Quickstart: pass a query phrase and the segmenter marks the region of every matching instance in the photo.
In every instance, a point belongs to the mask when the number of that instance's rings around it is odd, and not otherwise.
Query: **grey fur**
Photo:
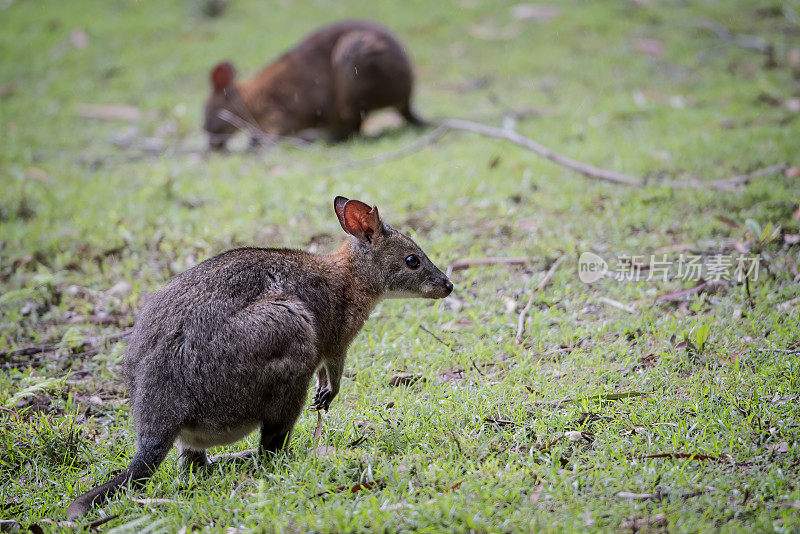
[[[376,209],[366,213],[364,204],[338,197],[334,204],[364,218],[373,226],[356,232],[340,215],[341,224],[352,236],[335,252],[322,256],[289,249],[242,248],[222,253],[175,277],[145,304],[136,323],[123,364],[137,436],[137,451],[129,466],[116,478],[78,497],[67,509],[67,518],[77,519],[129,481],[141,483],[151,476],[177,439],[184,464],[201,465],[207,463],[206,448],[235,442],[257,429],[261,429],[260,451],[275,452],[283,448],[306,402],[309,383],[316,372],[318,384],[314,406],[326,410],[339,389],[347,348],[379,300],[388,296],[446,297],[453,285],[412,240],[379,220]],[[411,270],[405,261],[412,253],[420,259],[420,267]]]

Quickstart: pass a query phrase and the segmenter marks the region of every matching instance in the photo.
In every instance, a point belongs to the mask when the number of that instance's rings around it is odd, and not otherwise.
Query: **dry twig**
[[[514,131],[485,125],[470,121],[455,119],[447,119],[441,122],[442,127],[453,130],[468,131],[491,137],[507,140],[528,149],[553,162],[588,177],[626,185],[637,186],[642,185],[642,181],[637,177],[614,171],[603,169],[579,162],[561,154],[557,153],[537,142]]]
[[[529,262],[529,258],[525,257],[485,257],[483,258],[468,258],[457,260],[451,263],[447,268],[448,273],[469,268],[475,266],[498,265],[498,264],[511,265],[524,265]]]
[[[707,189],[723,191],[733,191],[742,186],[748,185],[751,181],[783,172],[790,167],[788,162],[781,163],[729,178],[716,180],[705,182],[697,180],[686,182],[681,182],[671,181],[666,184],[673,188],[684,189]]]
[[[24,347],[8,351],[0,351],[0,358],[12,358],[22,356],[26,356],[55,351],[63,347],[60,342],[53,344],[41,344]],[[133,330],[131,327],[120,332],[98,337],[93,340],[88,340],[88,344],[96,346],[103,342],[110,341],[115,341],[129,336]]]
[[[743,48],[754,50],[767,54],[774,54],[774,48],[764,39],[760,37],[752,35],[748,35],[734,34],[727,28],[715,20],[709,19],[703,19],[696,26],[706,29],[712,32],[724,41],[729,42]]]

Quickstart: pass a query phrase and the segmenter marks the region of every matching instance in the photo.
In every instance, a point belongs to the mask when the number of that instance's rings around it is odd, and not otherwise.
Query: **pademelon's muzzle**
[[[444,298],[448,296],[452,293],[454,287],[452,282],[448,278],[444,277],[444,278],[435,282],[426,292],[426,297],[435,299]]]

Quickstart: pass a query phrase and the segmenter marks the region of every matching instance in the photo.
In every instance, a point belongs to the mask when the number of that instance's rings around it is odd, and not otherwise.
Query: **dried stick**
[[[671,181],[666,183],[671,187],[682,189],[710,189],[724,191],[733,191],[740,186],[744,186],[756,179],[780,173],[791,167],[787,161],[781,163],[729,178],[704,182],[696,180],[688,182],[677,182]]]
[[[343,162],[316,170],[319,174],[376,165],[404,157],[419,150],[441,138],[448,131],[454,130],[467,131],[494,138],[503,139],[528,149],[557,164],[587,177],[630,186],[642,186],[645,182],[634,176],[592,166],[575,160],[552,150],[539,143],[512,130],[499,128],[461,119],[446,119],[439,122],[436,129],[406,146],[394,151],[382,153],[360,160]],[[708,182],[695,181],[685,182],[665,182],[671,187],[685,189],[711,189],[725,191],[734,191],[738,186],[746,185],[755,179],[772,175],[784,171],[789,167],[789,163],[783,162],[759,170],[725,179]],[[222,110],[218,116],[261,141],[276,145],[276,141],[286,141],[300,148],[308,148],[308,144],[293,138],[283,137],[266,134],[257,127],[226,110]]]
[[[486,136],[507,140],[528,149],[553,162],[588,177],[626,185],[639,186],[643,183],[638,177],[600,168],[579,162],[568,157],[553,151],[533,140],[521,135],[514,131],[485,125],[465,120],[448,119],[441,122],[441,126],[448,129],[474,132]]]
[[[758,36],[748,35],[734,34],[726,27],[714,20],[710,19],[703,19],[696,26],[706,29],[712,32],[724,41],[732,43],[740,47],[753,50],[767,54],[773,53],[773,47],[764,39]]]
[[[321,439],[322,432],[323,428],[323,420],[322,415],[320,410],[317,410],[317,420],[315,428],[313,432],[313,437],[312,439],[316,446],[319,446]]]
[[[717,180],[713,181],[708,184],[711,188],[722,190],[732,190],[739,186],[745,185],[749,184],[752,180],[780,173],[786,170],[790,166],[788,162],[783,162],[759,170],[725,179]]]
[[[632,307],[610,298],[601,296],[597,298],[598,301],[613,307],[632,314],[636,313],[636,310]]]
[[[520,314],[519,313],[516,337],[517,344],[522,344],[522,338],[525,328],[526,317],[533,303],[534,295],[548,285],[557,268],[566,257],[566,255],[562,255],[554,262],[541,281],[531,292],[527,302]]]
[[[61,348],[61,342],[54,344],[41,344],[24,347],[9,351],[0,351],[0,358],[9,358],[34,355],[42,353],[52,352]],[[129,336],[133,331],[132,327],[116,333],[100,336],[94,340],[88,343],[94,345],[108,341],[114,341]]]
[[[529,261],[529,257],[484,257],[482,258],[468,258],[457,260],[452,263],[447,267],[448,273],[469,268],[473,266],[498,265],[498,264],[515,265],[526,265]]]

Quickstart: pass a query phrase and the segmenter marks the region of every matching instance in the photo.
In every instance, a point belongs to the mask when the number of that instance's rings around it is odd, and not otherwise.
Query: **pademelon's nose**
[[[448,296],[452,291],[454,286],[452,282],[448,279],[445,283],[445,288]]]

